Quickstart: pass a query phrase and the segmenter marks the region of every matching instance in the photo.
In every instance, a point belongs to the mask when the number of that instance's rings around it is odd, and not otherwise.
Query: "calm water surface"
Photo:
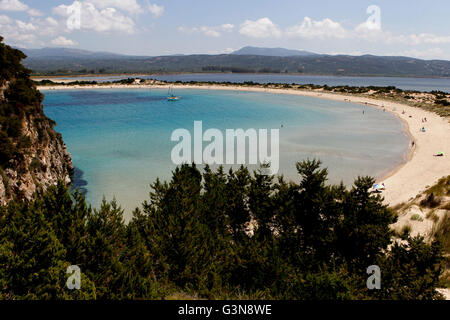
[[[295,181],[299,180],[295,167],[296,162],[308,158],[320,158],[329,169],[331,182],[336,183],[342,181],[349,186],[357,175],[382,176],[404,161],[409,148],[410,140],[404,130],[403,123],[390,113],[362,105],[293,95],[247,92],[199,90],[179,90],[175,93],[183,98],[177,102],[167,102],[167,90],[147,89],[97,89],[87,90],[45,91],[45,113],[58,123],[56,130],[61,132],[77,169],[77,185],[87,190],[87,200],[97,207],[104,196],[109,200],[115,197],[128,214],[144,200],[148,198],[149,186],[156,178],[169,179],[175,166],[171,161],[171,151],[176,143],[169,140],[174,129],[185,128],[192,132],[194,121],[203,120],[203,129],[216,128],[225,133],[225,129],[280,129],[280,173]]]

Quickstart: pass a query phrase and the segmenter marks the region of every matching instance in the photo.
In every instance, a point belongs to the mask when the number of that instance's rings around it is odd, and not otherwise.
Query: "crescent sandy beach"
[[[214,85],[172,85],[172,89],[201,89],[262,92],[305,96],[361,104],[376,108],[384,109],[402,120],[413,142],[407,161],[386,176],[379,179],[378,183],[384,183],[385,189],[382,193],[385,199],[385,203],[394,206],[411,200],[426,189],[436,183],[438,179],[450,173],[450,162],[448,158],[450,151],[450,124],[448,119],[422,109],[395,102],[356,96],[314,91],[249,87]],[[169,85],[129,85],[114,84],[110,85],[103,85],[43,86],[37,89],[44,91],[56,90],[111,89],[139,88],[144,89],[167,89]],[[442,151],[445,156],[435,156]],[[421,129],[425,127],[425,133]],[[428,120],[423,123],[423,119]]]
[[[383,301],[412,301],[401,313],[423,309],[422,299],[436,309],[442,300],[450,300],[450,33],[450,1],[379,1],[371,4],[358,1],[278,1],[70,0],[62,1],[0,0],[0,301],[54,300],[83,301],[111,301],[110,307],[139,299],[142,308],[180,319],[229,317],[288,318],[310,306],[314,313],[348,314],[349,301],[371,301],[379,311]]]

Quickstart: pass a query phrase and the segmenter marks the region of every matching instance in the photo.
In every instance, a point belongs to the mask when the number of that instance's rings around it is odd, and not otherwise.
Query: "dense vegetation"
[[[156,181],[152,186],[149,200],[136,210],[131,221],[125,225],[120,207],[114,202],[104,202],[99,210],[89,208],[80,193],[71,194],[63,185],[51,188],[32,202],[12,202],[6,207],[0,208],[0,298],[7,299],[164,299],[185,297],[216,298],[329,299],[432,299],[440,297],[435,290],[441,272],[442,252],[438,241],[427,245],[422,238],[410,238],[406,233],[401,241],[393,241],[390,225],[396,220],[395,213],[382,204],[381,197],[368,192],[374,180],[365,176],[356,180],[352,189],[347,191],[342,185],[326,185],[327,170],[321,168],[319,161],[306,161],[296,165],[301,179],[299,185],[256,172],[251,174],[244,168],[226,173],[221,168],[214,172],[207,168],[202,172],[193,165],[183,165],[175,170],[169,182]],[[81,289],[72,291],[64,287],[67,279],[66,268],[70,265],[78,265],[82,272]],[[377,264],[381,269],[381,290],[368,290],[366,268]]]
[[[272,72],[330,75],[397,76],[450,77],[450,61],[434,60],[429,61],[405,57],[381,57],[368,55],[360,56],[336,55],[316,55],[281,57],[273,56],[224,54],[220,55],[185,55],[153,57],[123,56],[75,54],[68,55],[63,53],[56,57],[54,52],[47,54],[41,54],[29,50],[29,57],[25,61],[25,65],[37,74],[54,75],[105,73],[142,73],[175,72]]]
[[[438,220],[433,229],[433,236],[439,240],[443,247],[444,252],[447,258],[447,265],[446,269],[450,271],[450,201],[449,203],[450,195],[450,175],[440,179],[437,184],[427,189],[425,192],[426,197],[421,204],[431,209],[437,209],[447,210],[447,214],[439,222]],[[450,287],[450,275],[447,271],[446,280],[446,286]]]
[[[171,182],[154,182],[148,200],[135,210],[132,220],[126,225],[120,206],[114,201],[103,203],[99,209],[92,209],[80,192],[73,193],[62,183],[36,195],[33,201],[14,200],[0,209],[0,299],[165,299],[185,297],[215,298],[298,299],[434,299],[440,297],[435,290],[442,272],[442,241],[446,247],[448,223],[436,230],[438,240],[428,244],[421,238],[412,238],[405,232],[398,242],[389,226],[396,220],[395,212],[383,205],[380,197],[368,192],[374,181],[367,177],[358,178],[350,191],[342,185],[326,185],[327,171],[316,161],[304,161],[297,166],[301,180],[298,185],[257,172],[251,174],[244,168],[226,173],[221,169],[213,173],[208,167],[202,173],[194,166],[184,165],[174,170]],[[38,129],[50,131],[41,137],[56,138],[52,129],[39,124],[52,122],[44,116],[41,105],[42,97],[29,78],[30,71],[21,65],[24,54],[3,44],[0,38],[0,97],[0,170],[13,159],[19,161],[29,142],[22,134],[22,121],[31,116]],[[81,290],[70,290],[66,287],[67,269],[71,265],[78,265],[82,272]],[[366,270],[372,264],[381,268],[381,290],[368,290]],[[135,79],[127,79],[122,83],[132,83]]]
[[[0,169],[6,167],[11,159],[15,159],[20,160],[25,150],[30,146],[30,139],[24,135],[22,131],[23,120],[32,117],[35,122],[42,131],[45,128],[39,124],[44,122],[54,124],[44,115],[41,104],[44,96],[37,90],[29,76],[31,72],[22,65],[21,60],[27,58],[22,52],[2,43],[4,38],[0,37]],[[47,136],[42,133],[42,137]],[[48,133],[54,134],[54,131]]]

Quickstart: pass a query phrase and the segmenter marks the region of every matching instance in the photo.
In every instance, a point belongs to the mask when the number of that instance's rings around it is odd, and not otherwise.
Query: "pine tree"
[[[65,260],[66,250],[57,237],[50,222],[46,218],[46,213],[41,201],[36,201],[32,203],[20,203],[12,202],[6,207],[0,209],[0,277],[2,284],[0,290],[2,299],[84,299],[95,298],[95,289],[88,278],[83,279],[84,286],[82,290],[74,292],[69,290],[66,286],[67,275],[66,271],[70,263]]]
[[[353,270],[362,270],[373,264],[376,260],[387,248],[390,245],[393,234],[390,225],[396,221],[397,217],[387,206],[383,204],[381,197],[372,195],[369,191],[375,180],[368,177],[360,177],[355,182],[353,189],[348,193],[343,202],[344,216],[340,223],[336,229],[338,252]]]

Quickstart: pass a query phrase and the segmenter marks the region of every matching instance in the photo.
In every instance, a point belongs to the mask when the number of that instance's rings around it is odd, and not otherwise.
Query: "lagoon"
[[[171,152],[176,143],[170,140],[174,130],[183,128],[193,132],[194,121],[202,121],[205,128],[216,128],[224,132],[228,129],[280,129],[280,173],[292,180],[299,181],[295,166],[296,162],[308,158],[319,158],[330,171],[330,182],[337,183],[342,181],[348,186],[359,175],[383,176],[405,161],[409,151],[410,139],[401,121],[389,112],[358,104],[285,94],[238,91],[189,89],[177,90],[176,94],[183,98],[176,102],[167,102],[167,91],[160,89],[74,89],[69,90],[45,91],[44,108],[46,115],[57,122],[56,130],[61,133],[77,169],[75,185],[85,189],[87,199],[93,206],[98,207],[103,197],[110,201],[114,196],[125,210],[128,218],[133,209],[149,198],[150,186],[158,176],[164,180],[170,179],[172,170],[176,167],[171,160]]]
[[[303,84],[307,84],[335,86],[376,86],[381,87],[394,86],[403,90],[407,90],[427,92],[435,90],[450,92],[450,78],[432,78],[410,77],[351,76],[313,75],[289,74],[252,74],[230,73],[177,73],[175,74],[161,74],[128,76],[124,75],[120,76],[91,76],[69,77],[57,77],[50,80],[57,81],[61,80],[72,81],[96,81],[100,83],[112,81],[117,81],[129,77],[136,77],[146,79],[154,79],[162,81],[175,82],[188,82],[192,81],[201,82],[225,82],[236,83],[253,82],[261,84],[272,83]]]

